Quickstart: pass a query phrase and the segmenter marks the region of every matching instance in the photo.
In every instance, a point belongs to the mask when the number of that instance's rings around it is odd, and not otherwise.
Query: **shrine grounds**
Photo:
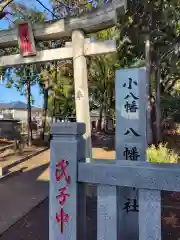
[[[10,217],[18,217],[17,221],[2,234],[0,236],[0,240],[49,240],[49,209],[48,188],[49,172],[48,174],[49,158],[49,150],[46,151],[21,163],[13,168],[15,175],[10,176],[0,181],[0,189],[5,190],[3,196],[0,196],[1,212],[4,210],[4,220],[1,213],[0,218],[0,222],[4,221],[3,223],[7,222]],[[162,240],[178,240],[180,237],[180,194],[162,192]],[[93,157],[102,159],[115,159],[115,154],[114,147],[115,143],[114,139],[114,135],[109,135],[97,134],[92,136],[93,148]],[[97,201],[94,186],[90,186],[90,190],[87,195],[87,240],[96,240],[96,226],[97,221],[96,216],[96,207]],[[174,141],[176,141],[176,150],[179,150],[178,140],[171,136],[169,136],[169,145],[174,145]],[[24,211],[25,214],[21,216],[17,214]],[[11,197],[11,200],[7,200],[5,196]],[[21,193],[26,192],[26,197]],[[19,183],[22,187],[17,187]],[[36,185],[38,180],[40,184]],[[13,209],[13,205],[18,207],[14,208]],[[21,168],[21,172],[17,170]],[[12,180],[16,181],[14,184]],[[26,187],[27,191],[24,191]],[[30,209],[27,212],[26,209]]]

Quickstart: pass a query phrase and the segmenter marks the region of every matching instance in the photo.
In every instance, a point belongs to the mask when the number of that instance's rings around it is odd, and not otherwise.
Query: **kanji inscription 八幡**
[[[147,145],[146,136],[146,119],[147,101],[146,97],[147,91],[146,72],[145,68],[135,68],[133,69],[129,69],[117,70],[116,75],[116,154],[117,160],[123,160],[140,161],[145,160],[146,156],[146,149]],[[119,189],[119,194],[122,198],[120,205],[120,214],[122,221],[120,222],[120,226],[122,229],[123,234],[122,239],[131,239],[131,236],[127,227],[129,224],[131,227],[131,233],[137,231],[138,227],[138,213],[139,209],[138,202],[138,193],[136,189],[130,188],[124,189]]]

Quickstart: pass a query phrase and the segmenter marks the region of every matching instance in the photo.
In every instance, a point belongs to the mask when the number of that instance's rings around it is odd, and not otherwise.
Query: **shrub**
[[[167,148],[167,144],[163,145],[164,144],[159,144],[158,148],[153,145],[147,149],[147,160],[150,162],[168,163],[178,163],[179,159],[180,160],[178,155],[173,151]]]

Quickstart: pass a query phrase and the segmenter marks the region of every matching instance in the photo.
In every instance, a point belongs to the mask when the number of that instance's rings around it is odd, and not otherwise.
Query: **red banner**
[[[19,24],[18,28],[19,38],[19,44],[21,55],[25,57],[25,56],[29,56],[36,55],[36,52],[34,44],[34,38],[33,40],[30,33],[31,29],[29,27],[28,23],[22,23],[24,24]]]

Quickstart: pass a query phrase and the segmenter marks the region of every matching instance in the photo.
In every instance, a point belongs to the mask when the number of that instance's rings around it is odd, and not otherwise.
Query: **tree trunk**
[[[52,110],[51,123],[53,123],[53,122],[54,117],[56,122],[56,116],[55,118],[56,112],[56,100],[55,93],[53,93],[53,103]]]
[[[146,67],[147,77],[146,75],[147,81],[147,90],[148,102],[147,119],[147,143],[150,144],[152,143],[152,135],[153,131],[152,124],[151,113],[152,109],[151,98],[151,90],[150,73],[151,68],[150,51],[150,47],[151,49],[150,42],[150,36],[148,33],[146,37],[145,48],[145,57]]]
[[[27,116],[28,120],[27,118],[28,132],[28,146],[32,146],[32,126],[31,111],[31,89],[30,84],[29,69],[27,72],[27,85],[26,83],[27,87]]]
[[[56,115],[56,93],[54,88],[53,90],[53,101],[52,110],[51,123],[53,123],[53,119],[55,118],[56,123],[57,121],[57,119],[55,115]],[[57,81],[57,61],[55,64],[55,75],[54,84],[56,87]]]
[[[151,124],[152,136],[152,140],[151,144],[156,144],[156,109],[155,102],[151,102],[151,114],[150,112],[151,116],[150,115],[151,119]]]
[[[44,140],[45,133],[46,129],[47,118],[48,102],[48,96],[49,88],[50,78],[47,72],[47,78],[44,85],[44,105],[43,118],[43,122],[42,126],[43,130],[42,135],[42,140]]]
[[[108,110],[110,109],[109,106],[109,102],[108,91],[106,88],[104,95],[104,115],[105,119],[104,120],[104,129],[103,129],[106,134],[108,130],[107,128],[108,124],[109,114]]]
[[[102,125],[103,111],[103,104],[100,108],[99,117],[97,127],[97,131],[99,131],[99,133],[102,129]]]
[[[47,116],[48,102],[48,88],[45,88],[44,91],[44,103],[43,118],[43,122],[42,126],[43,130],[42,135],[42,140],[44,140],[45,133],[46,129]]]
[[[156,70],[155,74],[156,86],[156,102],[155,106],[156,110],[156,144],[160,143],[162,141],[161,130],[161,118],[160,101],[160,82],[161,74],[161,70],[160,65],[158,60],[157,62]]]

